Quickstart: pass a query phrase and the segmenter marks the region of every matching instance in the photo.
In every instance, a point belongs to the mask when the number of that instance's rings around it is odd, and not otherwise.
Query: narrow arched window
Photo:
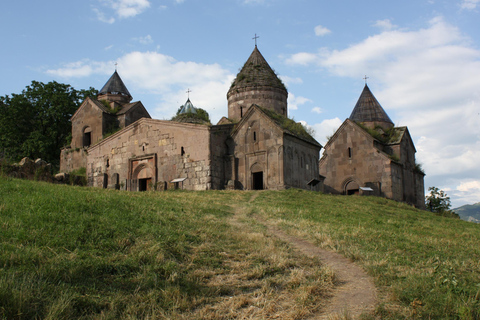
[[[348,148],[348,158],[351,159],[352,157],[352,150],[349,146]]]
[[[89,127],[85,127],[83,131],[83,147],[89,147],[91,144],[92,139],[91,135],[92,129]]]
[[[256,141],[257,140],[256,137],[256,133],[254,130],[253,135],[253,140]]]

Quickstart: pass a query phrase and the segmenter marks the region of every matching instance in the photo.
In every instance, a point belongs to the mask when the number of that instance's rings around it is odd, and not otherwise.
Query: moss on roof
[[[373,129],[369,128],[365,126],[360,122],[356,122],[357,126],[358,125],[368,133],[375,139],[385,145],[390,145],[399,144],[405,132],[406,127],[393,127],[387,130],[379,126]]]
[[[286,87],[266,61],[256,46],[254,50],[232,83],[230,91],[241,88],[255,86],[267,86],[281,89],[286,91]]]
[[[271,119],[278,125],[286,132],[301,139],[309,142],[316,145],[320,145],[307,131],[307,129],[300,123],[296,122],[292,119],[286,117],[271,110],[262,107],[256,106],[260,109]]]

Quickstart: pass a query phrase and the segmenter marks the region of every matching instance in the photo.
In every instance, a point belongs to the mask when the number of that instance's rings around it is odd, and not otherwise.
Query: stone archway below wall
[[[129,173],[131,183],[130,188],[131,191],[148,191],[152,189],[156,182],[156,159],[155,155],[152,155],[130,160],[130,175]]]
[[[345,186],[345,194],[348,195],[358,195],[360,190],[360,185],[354,180],[352,180],[348,182],[347,183]]]
[[[264,188],[264,173],[263,166],[257,163],[255,163],[251,168],[251,184],[252,190],[263,190]]]

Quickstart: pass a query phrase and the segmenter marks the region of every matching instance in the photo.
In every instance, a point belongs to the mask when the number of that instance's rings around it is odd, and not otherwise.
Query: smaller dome
[[[196,114],[197,112],[196,108],[195,108],[189,98],[184,105],[183,105],[181,110],[179,114],[183,114],[190,113]]]

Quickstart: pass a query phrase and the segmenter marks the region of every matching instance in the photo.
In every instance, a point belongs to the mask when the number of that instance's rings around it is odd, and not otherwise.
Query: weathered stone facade
[[[291,187],[306,188],[312,179],[318,179],[318,157],[321,146],[317,143],[310,141],[306,141],[282,128],[259,107],[253,105],[242,119],[232,134],[230,144],[234,146],[234,157],[232,158],[236,165],[231,179],[237,181],[241,189],[283,189]],[[317,184],[312,190],[320,190]]]
[[[140,102],[130,103],[131,96],[116,72],[102,89],[98,99],[87,98],[72,118],[72,145],[62,150],[61,170],[67,172],[85,166],[89,185],[96,187],[124,189],[133,191],[158,190],[181,187],[188,190],[229,189],[283,189],[291,187],[320,190],[320,185],[310,183],[320,179],[318,172],[318,158],[321,145],[310,136],[301,125],[287,118],[287,91],[256,47],[228,93],[228,111],[230,119],[224,118],[216,125],[197,123],[189,122],[189,117],[181,117],[185,122],[152,120]],[[121,129],[110,135],[112,127]],[[193,104],[188,100],[190,110],[194,110]]]
[[[415,163],[415,148],[407,127],[395,127],[382,108],[381,110],[374,110],[381,107],[371,93],[367,86],[359,100],[351,118],[345,120],[344,122],[326,144],[322,158],[319,163],[320,172],[325,178],[325,192],[341,194],[371,194],[409,203],[420,208],[424,208],[424,174]],[[367,114],[357,106],[368,106]]]

